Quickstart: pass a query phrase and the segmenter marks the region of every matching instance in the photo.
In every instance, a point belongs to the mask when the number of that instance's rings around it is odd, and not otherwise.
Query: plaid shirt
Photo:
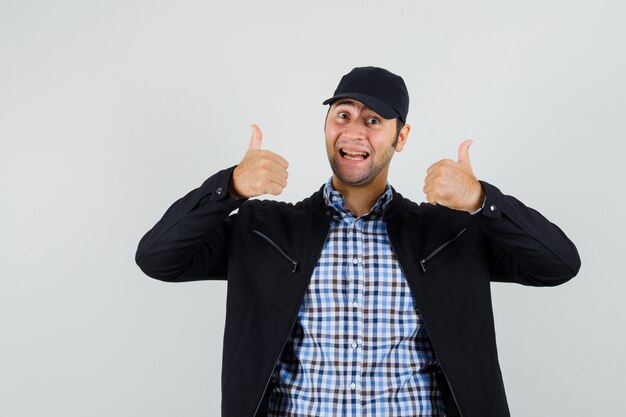
[[[344,206],[343,195],[332,188],[332,178],[324,188],[325,203],[337,211],[305,295],[294,329],[275,368],[273,377],[276,385],[268,401],[268,417],[353,416],[445,416],[444,407],[435,380],[436,373],[441,372],[427,333],[409,287],[388,239],[383,213],[393,196],[390,185],[368,214],[355,218]]]

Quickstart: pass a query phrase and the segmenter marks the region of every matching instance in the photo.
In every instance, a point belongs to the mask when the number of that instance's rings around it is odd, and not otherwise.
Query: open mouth
[[[339,149],[340,153],[343,158],[349,160],[355,161],[359,161],[367,159],[369,156],[368,152]]]

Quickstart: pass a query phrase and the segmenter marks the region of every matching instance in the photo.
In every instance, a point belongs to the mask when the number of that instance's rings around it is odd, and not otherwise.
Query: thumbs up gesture
[[[253,132],[250,141],[248,149],[242,160],[234,170],[232,176],[229,192],[233,198],[240,199],[249,198],[265,194],[279,195],[287,184],[287,175],[288,162],[280,156],[270,151],[261,149],[262,137],[262,133],[257,125],[252,125]]]
[[[427,201],[433,204],[439,204],[453,209],[473,212],[480,208],[484,199],[484,191],[481,184],[474,175],[469,156],[469,148],[473,142],[472,140],[466,140],[459,147],[457,161],[446,159],[437,162],[428,168],[423,190],[426,195]]]

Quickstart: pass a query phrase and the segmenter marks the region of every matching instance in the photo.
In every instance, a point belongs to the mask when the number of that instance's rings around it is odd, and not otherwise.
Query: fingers
[[[456,164],[456,161],[454,161],[450,159],[443,159],[433,164],[427,169],[427,173],[431,173],[434,170],[439,168],[443,166],[450,166]]]
[[[267,189],[266,193],[276,196],[282,193],[287,184],[287,183],[286,179],[283,183],[278,183],[272,182],[267,185]]]
[[[279,195],[286,186],[288,176],[287,169],[289,165],[284,158],[271,151],[261,149],[262,139],[262,133],[258,126],[253,124],[251,136],[248,149],[244,157],[233,172],[232,181],[230,186],[233,195],[237,196],[237,198],[249,198],[265,194]]]
[[[262,134],[260,129],[257,125],[253,124],[251,125],[253,133],[252,134],[249,145],[248,150],[261,150]]]
[[[277,154],[267,150],[254,150],[253,149],[254,153],[248,152],[246,156],[247,160],[254,161],[256,166],[259,168],[266,168],[272,171],[279,172],[286,171],[289,166],[289,164],[286,159]]]
[[[440,166],[448,166],[453,165],[456,163],[460,163],[470,165],[469,147],[474,143],[472,139],[465,140],[459,147],[458,152],[457,161],[449,159],[443,159],[433,164],[427,169],[427,173],[429,173]]]
[[[287,184],[288,175],[287,170],[273,162],[266,159],[264,160],[257,159],[252,161],[248,160],[244,160],[233,170],[232,185],[235,194],[244,198],[249,198],[265,194],[271,194],[276,195],[280,194]]]
[[[264,156],[284,169],[287,169],[289,166],[289,164],[286,159],[285,159],[279,155],[274,153],[270,151],[264,151]]]
[[[267,183],[270,182],[285,187],[287,183],[288,175],[287,170],[281,168],[277,169],[274,167],[268,167],[264,169],[260,169],[257,173],[260,179]]]
[[[262,133],[260,129],[256,124],[252,124],[252,135],[249,144],[248,151],[257,151],[261,150],[262,138]],[[282,157],[270,151],[266,151],[264,150],[261,156],[274,162],[286,169],[288,168],[288,162]]]
[[[435,180],[438,176],[437,174],[437,176],[432,172],[428,173],[424,181],[424,183],[423,190],[424,194],[428,194],[433,188],[435,184]]]
[[[459,146],[458,153],[458,163],[470,164],[469,149],[473,142],[473,140],[469,139],[465,141]]]
[[[424,181],[423,191],[426,196],[426,200],[430,203],[439,205],[454,209],[472,212],[477,204],[477,200],[481,196],[475,191],[480,189],[480,184],[474,175],[470,160],[469,149],[473,142],[470,138],[461,143],[458,149],[458,159],[455,161],[447,159],[441,160],[435,163],[428,168],[426,177]]]
[[[426,200],[431,203],[435,204],[435,203],[444,201],[446,197],[447,190],[446,177],[439,175],[434,176],[427,176],[423,189],[423,191],[426,196]]]
[[[268,194],[279,195],[286,186],[287,184],[287,173],[285,169],[281,172],[277,172],[268,169],[256,171],[252,186],[253,185],[256,195]]]

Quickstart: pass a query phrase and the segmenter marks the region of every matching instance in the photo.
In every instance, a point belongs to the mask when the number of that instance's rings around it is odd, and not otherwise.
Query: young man
[[[222,376],[222,416],[428,416],[501,417],[509,414],[497,356],[490,293],[490,281],[505,281],[537,286],[556,286],[575,276],[581,263],[575,247],[560,229],[535,211],[474,176],[469,157],[470,140],[461,144],[457,161],[442,160],[429,167],[424,187],[429,203],[418,205],[404,198],[386,182],[392,155],[404,147],[411,128],[406,122],[409,98],[402,78],[378,67],[356,68],[342,78],[333,96],[323,103],[330,105],[325,124],[326,147],[333,175],[317,192],[297,204],[246,199],[265,194],[278,195],[287,184],[287,160],[261,147],[261,132],[255,125],[248,150],[239,165],[217,173],[174,204],[140,242],[135,261],[152,278],[168,281],[228,279],[228,290]]]

